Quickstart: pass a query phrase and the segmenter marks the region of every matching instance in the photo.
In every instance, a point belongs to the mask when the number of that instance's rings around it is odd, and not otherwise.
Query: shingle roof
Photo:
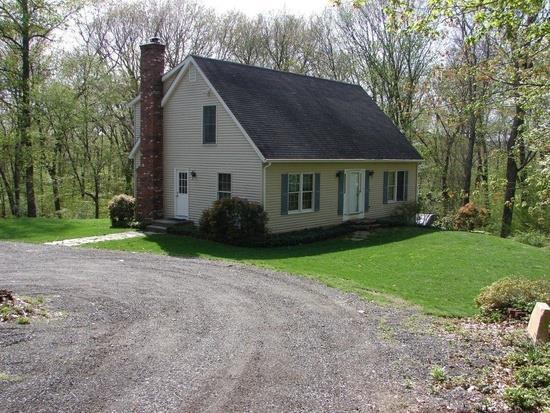
[[[200,57],[192,56],[195,61],[266,159],[422,159],[406,138],[360,86],[334,81]]]

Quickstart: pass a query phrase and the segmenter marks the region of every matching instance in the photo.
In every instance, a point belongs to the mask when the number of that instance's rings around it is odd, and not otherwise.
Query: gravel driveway
[[[428,393],[430,368],[435,364],[450,365],[456,358],[457,346],[442,335],[430,333],[431,320],[413,311],[379,306],[305,279],[246,266],[200,260],[28,244],[0,243],[0,288],[8,288],[21,295],[40,294],[44,296],[51,311],[63,311],[63,316],[25,326],[0,323],[0,371],[21,377],[20,381],[0,383],[0,411],[135,412],[253,412],[435,411],[445,403]]]

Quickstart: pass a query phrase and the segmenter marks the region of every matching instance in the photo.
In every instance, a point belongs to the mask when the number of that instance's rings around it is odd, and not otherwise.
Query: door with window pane
[[[176,192],[175,203],[175,216],[178,218],[188,218],[189,212],[188,185],[188,172],[181,170],[176,170],[175,177],[175,188]]]
[[[362,173],[359,171],[346,171],[346,195],[345,199],[347,207],[347,214],[357,214],[363,211],[361,199],[362,195],[361,186],[361,179]]]

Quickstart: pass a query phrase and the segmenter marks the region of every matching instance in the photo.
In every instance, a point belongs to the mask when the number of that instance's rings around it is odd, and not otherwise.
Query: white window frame
[[[216,197],[217,195],[217,200],[220,200],[220,194],[229,194],[229,198],[233,197],[232,196],[232,174],[230,173],[224,172],[221,172],[217,173],[217,183],[216,181],[217,188]],[[221,191],[220,188],[220,175],[229,175],[229,176],[230,182],[229,180],[230,187],[230,191]]]
[[[387,199],[387,203],[407,202],[406,201],[406,199],[401,200],[397,200],[398,178],[398,174],[401,172],[405,175],[406,170],[393,170],[389,171],[385,171],[388,173],[388,185],[386,189],[388,190],[390,186],[389,183],[389,174],[394,172],[395,180],[393,191],[393,199]],[[403,181],[403,199],[404,197],[405,191],[405,187],[406,183],[404,178]]]
[[[287,201],[287,210],[289,214],[306,213],[315,211],[315,173],[311,172],[296,172],[294,173],[288,173],[288,183],[289,187]],[[299,175],[299,191],[290,191],[290,175]],[[312,175],[312,187],[311,191],[303,191],[303,175]],[[290,193],[298,193],[298,210],[290,210]],[[311,208],[303,209],[303,194],[311,192]]]

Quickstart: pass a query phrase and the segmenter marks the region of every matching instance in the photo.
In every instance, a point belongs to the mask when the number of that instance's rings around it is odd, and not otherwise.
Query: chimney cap
[[[151,37],[149,41],[151,43],[157,44],[161,44],[161,39],[158,37]]]

